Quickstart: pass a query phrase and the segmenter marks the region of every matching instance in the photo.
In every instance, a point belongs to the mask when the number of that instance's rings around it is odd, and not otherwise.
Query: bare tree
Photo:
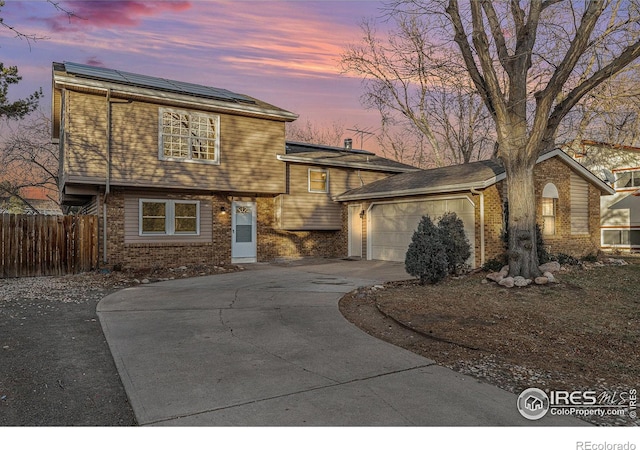
[[[488,156],[495,140],[488,111],[466,73],[461,68],[462,60],[453,55],[440,52],[440,43],[431,39],[431,30],[426,17],[396,8],[390,16],[395,28],[390,31],[384,40],[379,37],[374,22],[366,21],[362,24],[363,37],[361,44],[348,46],[341,58],[341,65],[344,72],[358,75],[363,78],[364,93],[361,98],[363,105],[368,108],[378,110],[381,116],[382,132],[378,137],[380,146],[388,157],[423,167],[442,166],[467,162]]]
[[[430,39],[440,46],[443,56],[457,51],[463,60],[465,70],[483,101],[493,120],[498,148],[497,154],[505,168],[508,189],[509,215],[508,219],[510,276],[520,275],[530,278],[539,274],[536,246],[536,207],[533,172],[538,155],[554,146],[559,126],[573,108],[588,94],[624,69],[640,55],[640,42],[638,38],[640,28],[639,5],[633,0],[589,0],[582,2],[563,0],[500,1],[482,0],[401,0],[393,3],[393,13],[408,13],[425,18],[430,31]]]
[[[578,144],[584,140],[601,142],[619,146],[640,146],[640,81],[640,65],[634,64],[624,71],[596,88],[579,103],[575,107],[562,122],[558,132],[557,141],[567,145]]]
[[[51,143],[50,134],[51,124],[50,119],[43,114],[39,114],[29,119],[19,122],[17,126],[7,134],[0,146],[0,196],[14,199],[17,203],[26,206],[31,209],[37,210],[22,194],[23,189],[29,187],[40,187],[44,189],[51,200],[58,202],[58,147]]]
[[[324,124],[315,124],[308,120],[303,123],[295,122],[288,123],[286,126],[286,139],[290,141],[319,144],[330,146],[341,146],[341,139],[345,132],[344,124],[335,121],[328,125]]]

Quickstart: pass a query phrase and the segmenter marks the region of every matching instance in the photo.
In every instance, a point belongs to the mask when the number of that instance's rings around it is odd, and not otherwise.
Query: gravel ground
[[[126,426],[137,425],[96,314],[96,306],[100,299],[119,289],[140,283],[154,282],[174,278],[206,275],[237,270],[236,267],[209,267],[204,266],[151,271],[100,273],[90,273],[57,277],[39,277],[0,280],[0,426]]]

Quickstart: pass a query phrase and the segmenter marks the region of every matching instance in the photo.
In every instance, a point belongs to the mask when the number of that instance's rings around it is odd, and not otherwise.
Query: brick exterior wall
[[[109,196],[107,204],[107,267],[118,265],[124,268],[146,268],[204,264],[213,265],[227,264],[231,262],[231,198],[224,195],[192,196],[186,195],[179,197],[184,199],[195,198],[212,203],[212,242],[194,243],[125,243],[124,212],[124,190],[115,188]],[[348,253],[348,204],[342,204],[342,231],[287,231],[279,229],[276,224],[276,200],[272,197],[242,198],[255,201],[257,206],[257,260],[263,262],[281,258],[322,257],[346,257]],[[541,200],[543,187],[550,182],[555,184],[559,193],[556,216],[556,235],[543,237],[550,253],[566,253],[578,257],[598,252],[600,242],[600,192],[592,185],[588,184],[589,212],[589,234],[572,234],[570,214],[570,168],[556,157],[537,164],[534,172],[536,191],[537,213],[541,218]],[[503,196],[504,182],[499,182],[484,190],[484,216],[485,262],[504,253],[503,232]],[[480,195],[467,193],[475,202],[475,263],[478,268],[481,264]],[[104,265],[102,205],[103,197],[98,197],[100,263]],[[362,255],[366,260],[367,254],[366,217],[363,221]],[[358,201],[366,212],[370,203]],[[429,197],[421,196],[414,199],[424,199]],[[226,214],[220,212],[224,206]]]
[[[503,194],[504,182],[499,182],[483,190],[484,200],[484,225],[485,255],[484,262],[500,257],[505,251],[502,238],[504,225]],[[481,228],[480,205],[481,200],[480,195],[473,195],[473,200],[476,206],[475,215],[475,263],[476,267],[480,267],[483,263],[481,252]]]
[[[542,237],[548,251],[553,254],[563,253],[578,257],[595,254],[600,250],[600,191],[589,182],[588,187],[589,232],[585,234],[571,234],[571,205],[570,176],[573,170],[558,158],[551,158],[538,164],[534,170],[536,197],[536,203],[538,223],[542,225],[542,190],[547,183],[552,183],[557,187],[559,195],[556,211],[556,232],[554,236],[546,235]]]
[[[201,201],[210,201],[212,205],[213,213],[212,217],[213,237],[211,242],[197,243],[163,243],[159,242],[141,243],[125,243],[125,227],[124,190],[115,188],[109,196],[107,202],[107,267],[119,266],[123,268],[149,268],[172,267],[183,265],[219,265],[231,263],[231,232],[230,203],[224,196],[209,196],[204,200],[202,196],[183,195],[180,199],[192,199],[196,198]],[[104,253],[103,234],[103,199],[101,195],[98,200],[100,264],[104,265],[103,258]],[[223,205],[226,210],[227,214],[221,214],[220,210]],[[200,220],[208,220],[203,216]]]
[[[276,225],[276,203],[274,198],[257,198],[257,247],[258,261],[269,261],[280,258],[323,257],[346,257],[348,250],[348,210],[346,205],[342,205],[342,231],[288,231],[279,229]]]
[[[109,196],[107,203],[107,264],[103,263],[104,248],[103,241],[102,195],[98,199],[100,264],[107,267],[119,266],[123,268],[148,268],[171,267],[183,265],[221,265],[231,263],[231,199],[223,195],[204,196],[180,195],[180,199],[195,199],[212,202],[212,242],[194,243],[162,243],[158,242],[142,243],[125,243],[125,212],[124,203],[125,191],[115,188]],[[343,231],[286,231],[278,229],[275,224],[275,201],[273,197],[243,198],[244,200],[257,202],[257,260],[262,262],[282,258],[321,257],[345,257],[347,253],[347,207],[343,204],[342,211]],[[219,212],[224,206],[226,213]],[[208,220],[204,216],[200,220]]]
[[[556,212],[556,233],[552,236],[542,236],[548,252],[554,254],[563,253],[578,257],[582,257],[591,254],[596,254],[600,248],[600,191],[590,183],[588,184],[589,234],[571,234],[571,209],[570,176],[573,170],[558,158],[551,158],[538,164],[534,169],[536,204],[538,223],[542,225],[542,190],[547,183],[552,183],[557,187],[559,194]],[[488,188],[484,191],[485,211],[485,262],[503,256],[505,250],[502,238],[504,215],[502,197],[507,194],[504,190],[506,185],[503,180]],[[477,206],[476,213],[476,265],[480,267],[480,225],[479,196],[475,195],[474,200]]]

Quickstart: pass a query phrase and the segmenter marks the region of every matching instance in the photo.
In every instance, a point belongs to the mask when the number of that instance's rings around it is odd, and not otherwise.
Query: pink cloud
[[[187,10],[192,6],[190,1],[159,1],[155,2],[143,1],[75,1],[61,6],[72,13],[71,18],[63,13],[46,21],[52,30],[57,32],[66,31],[75,31],[86,28],[133,27],[139,25],[144,18],[168,12],[181,12]]]
[[[95,56],[93,56],[88,58],[87,58],[84,63],[88,65],[100,67],[106,67],[106,65],[100,59]]]

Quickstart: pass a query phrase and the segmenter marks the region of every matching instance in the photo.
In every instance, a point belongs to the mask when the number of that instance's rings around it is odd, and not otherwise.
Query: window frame
[[[194,200],[160,199],[146,198],[140,198],[138,201],[138,232],[139,236],[200,236],[200,221],[201,217],[200,210],[200,200]],[[161,232],[143,231],[143,203],[161,203],[165,204],[165,231]],[[196,206],[196,228],[195,232],[176,231],[175,220],[176,220],[175,209],[175,204],[192,204]]]
[[[633,191],[637,190],[640,186],[640,169],[623,169],[614,172],[614,175],[616,178],[614,185],[615,191]],[[621,186],[618,184],[622,175],[627,173],[631,175],[630,180],[632,186]]]
[[[172,108],[164,108],[159,108],[158,121],[158,156],[159,160],[166,161],[182,162],[215,165],[220,165],[220,116],[216,114]],[[174,134],[165,134],[163,123],[165,113],[170,113],[187,115],[189,119],[188,138],[188,156],[184,157],[169,156],[165,155],[165,137],[172,136],[182,136]],[[214,159],[205,159],[193,158],[192,147],[192,140],[194,136],[191,132],[192,128],[192,118],[203,117],[208,120],[213,119],[215,130],[214,138],[199,138],[214,141]]]
[[[542,209],[541,214],[543,221],[542,228],[542,232],[543,236],[555,236],[557,233],[557,198],[551,197],[542,197],[542,203],[541,207]],[[545,215],[545,201],[551,201],[552,215]],[[548,219],[552,219],[553,223],[553,232],[549,232],[546,225]]]
[[[308,193],[329,193],[329,170],[320,168],[308,168]],[[312,172],[315,173],[325,173],[325,186],[324,190],[314,189],[312,187],[312,181],[311,176]]]
[[[618,248],[635,249],[640,248],[640,244],[636,244],[632,243],[633,241],[632,233],[640,233],[640,229],[634,228],[627,228],[622,227],[618,228],[601,228],[601,246],[604,248]],[[605,242],[605,233],[610,233],[613,232],[619,233],[620,241],[621,243],[617,244],[610,244]],[[623,239],[624,233],[627,233],[628,243],[623,243]]]

